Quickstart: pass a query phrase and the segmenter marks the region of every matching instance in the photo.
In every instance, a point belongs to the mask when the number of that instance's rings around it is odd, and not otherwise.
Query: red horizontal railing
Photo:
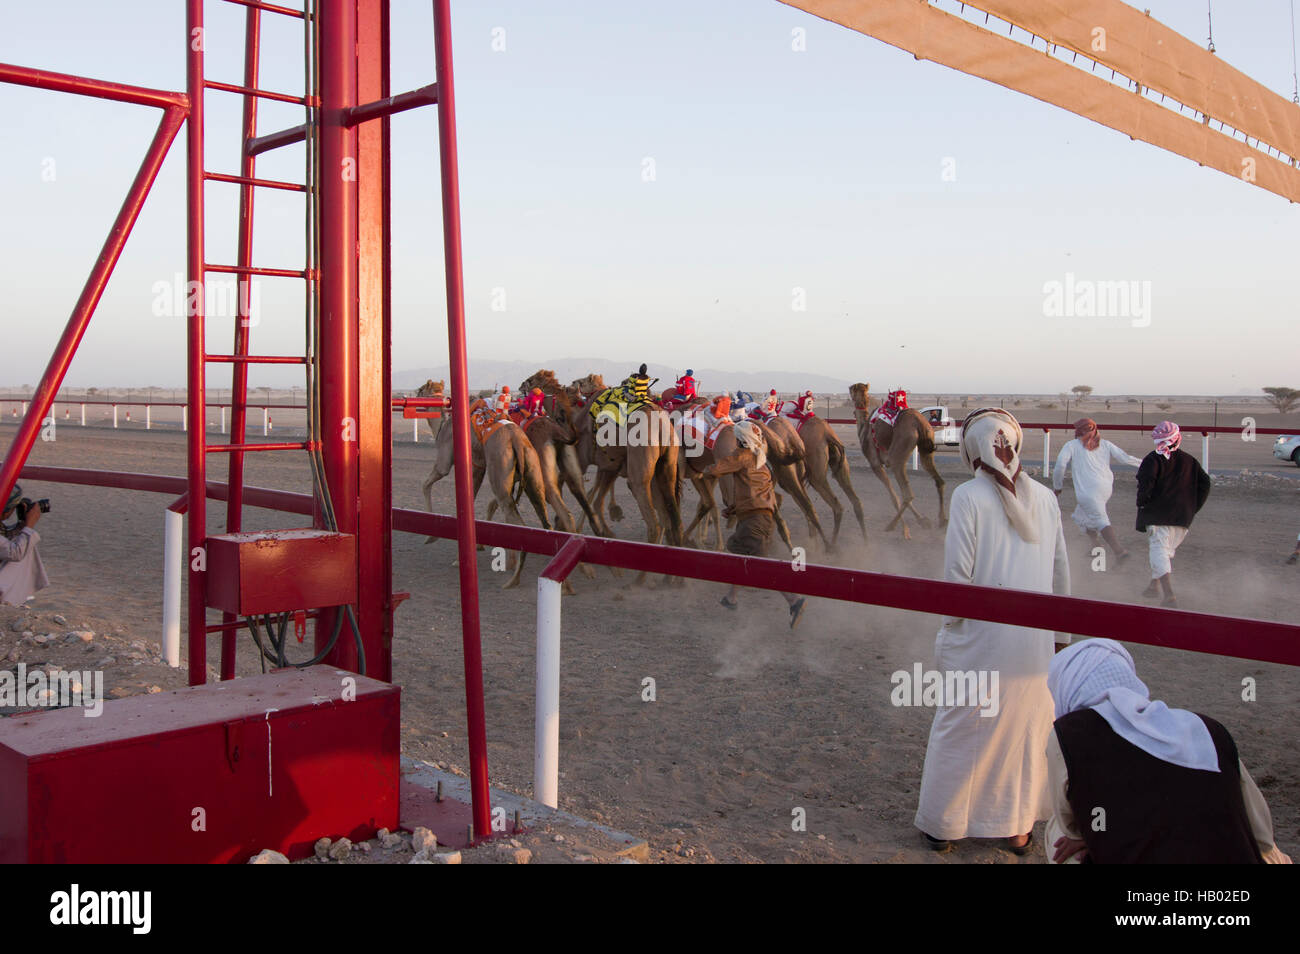
[[[1240,426],[1221,426],[1188,424],[1179,426],[1181,431],[1190,433],[1209,434],[1219,433],[1239,435],[1246,429]],[[1041,430],[1074,430],[1074,423],[1042,423],[1021,421],[1020,426],[1022,431]],[[1153,425],[1135,424],[1114,424],[1098,423],[1099,430],[1129,431],[1147,433],[1152,430]],[[1260,427],[1253,427],[1254,434],[1271,435],[1283,435],[1300,434],[1300,425],[1289,429]],[[856,425],[856,418],[823,418],[828,424]],[[937,429],[962,426],[960,421],[955,421],[948,424],[931,425]]]
[[[1242,617],[1234,617],[974,585],[810,564],[799,570],[787,561],[584,536],[581,562],[926,613],[983,620],[1271,663],[1300,665],[1300,626]],[[21,471],[24,479],[179,495],[188,484],[182,477],[30,466]],[[574,536],[567,533],[475,520],[476,538],[484,544],[554,557]],[[455,540],[458,526],[454,516],[393,508],[393,530]],[[243,499],[247,505],[304,515],[313,513],[313,501],[310,495],[246,486]],[[226,500],[227,486],[209,481],[206,494],[215,499]]]
[[[186,402],[175,402],[132,399],[111,400],[68,397],[55,399],[53,403],[86,405],[176,407],[186,406]],[[441,409],[449,409],[452,403],[446,396],[391,398],[391,407],[395,412],[407,407]],[[283,364],[301,364],[305,359],[295,356],[249,356],[209,355],[210,361],[246,361],[250,363]],[[1184,432],[1204,434],[1241,434],[1245,428],[1238,426],[1220,426],[1188,424],[1181,427]],[[1073,423],[1060,423],[1021,422],[1021,430],[1073,430]],[[1300,434],[1300,424],[1292,428],[1253,427],[1254,434],[1270,436]],[[1099,424],[1100,429],[1148,433],[1152,427],[1138,424]],[[251,408],[305,408],[305,405],[264,403],[244,405]],[[837,425],[856,425],[853,418],[822,418],[827,423]],[[0,404],[15,404],[30,403],[30,398],[0,397]],[[231,403],[207,401],[208,407],[232,407]],[[960,422],[935,427],[960,427]]]

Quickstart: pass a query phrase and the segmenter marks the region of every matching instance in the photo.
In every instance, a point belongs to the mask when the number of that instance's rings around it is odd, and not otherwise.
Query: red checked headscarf
[[[1151,437],[1156,445],[1156,452],[1166,459],[1170,458],[1172,452],[1178,448],[1181,442],[1180,429],[1176,423],[1169,421],[1163,421],[1156,426],[1151,433]]]
[[[1097,424],[1093,419],[1083,418],[1074,423],[1075,435],[1088,451],[1096,450],[1100,443],[1100,436]]]

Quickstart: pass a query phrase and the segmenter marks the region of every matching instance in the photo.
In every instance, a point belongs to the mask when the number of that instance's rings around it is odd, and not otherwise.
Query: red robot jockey
[[[527,418],[542,416],[546,414],[544,406],[545,396],[540,387],[534,387],[524,399],[521,405],[521,409]]]
[[[814,406],[815,400],[812,391],[806,391],[796,399],[794,411],[789,415],[801,421],[815,416]]]
[[[687,369],[684,375],[678,378],[675,384],[675,389],[677,393],[675,400],[678,403],[687,403],[695,399],[698,395],[698,383],[694,377],[692,369]]]

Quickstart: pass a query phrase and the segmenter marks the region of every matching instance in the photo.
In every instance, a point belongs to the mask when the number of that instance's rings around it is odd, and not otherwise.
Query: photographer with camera
[[[12,514],[17,516],[17,522],[14,526],[0,525],[0,548],[0,603],[21,605],[39,590],[48,586],[49,581],[37,548],[40,538],[35,528],[43,513],[50,512],[49,500],[33,501],[24,497],[20,486],[15,485],[6,503],[0,520],[8,520]]]

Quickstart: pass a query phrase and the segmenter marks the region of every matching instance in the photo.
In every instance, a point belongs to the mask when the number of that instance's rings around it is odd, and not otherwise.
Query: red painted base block
[[[318,666],[106,702],[99,717],[87,717],[80,707],[0,720],[0,863],[242,863],[263,848],[276,849],[295,859],[308,856],[319,837],[367,839],[379,828],[399,826],[400,688],[330,667]]]

